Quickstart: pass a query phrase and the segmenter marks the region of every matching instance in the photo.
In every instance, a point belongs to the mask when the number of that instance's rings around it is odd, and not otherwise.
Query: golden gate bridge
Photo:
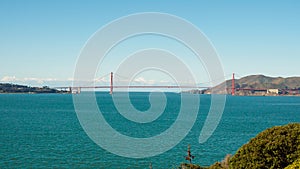
[[[76,93],[76,94],[80,93],[82,89],[109,89],[110,94],[113,94],[115,88],[116,89],[140,89],[145,88],[152,89],[150,88],[159,89],[178,89],[182,88],[189,89],[206,89],[211,87],[202,86],[182,85],[114,85],[114,75],[124,78],[124,77],[121,76],[113,73],[112,71],[110,74],[110,84],[108,85],[104,85],[86,86],[79,86],[59,87],[55,87],[55,89],[66,90],[67,90],[71,93]],[[108,75],[109,74],[102,76],[100,79]]]
[[[210,89],[213,87],[209,86],[203,86],[197,85],[199,86],[185,85],[114,85],[114,75],[125,78],[121,76],[113,73],[114,72],[110,72],[110,73],[103,76],[100,79],[106,76],[110,75],[110,78],[109,85],[82,86],[56,87],[54,88],[56,89],[69,91],[71,93],[77,94],[81,93],[82,88],[83,89],[109,89],[109,93],[113,95],[114,89],[144,89],[142,88],[153,89],[194,89],[192,90],[198,89],[196,90],[202,89],[202,90],[206,89]],[[235,73],[232,74],[231,83],[231,87],[225,87],[226,89],[226,93],[233,95],[236,95],[236,91],[264,91],[268,91],[268,88],[241,88],[236,86],[235,79]],[[277,89],[285,92],[295,94],[300,94],[300,90],[298,89]],[[206,84],[211,82],[205,82],[207,83],[203,83],[201,84]]]

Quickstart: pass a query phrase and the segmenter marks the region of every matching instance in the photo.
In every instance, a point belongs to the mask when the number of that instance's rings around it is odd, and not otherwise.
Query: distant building
[[[267,94],[279,94],[279,89],[267,89]]]

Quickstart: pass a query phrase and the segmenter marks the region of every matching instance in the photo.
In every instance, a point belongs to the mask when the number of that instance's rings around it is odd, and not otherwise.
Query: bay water
[[[153,168],[175,168],[181,165],[179,163],[187,162],[184,157],[186,156],[187,146],[191,144],[191,151],[195,158],[192,162],[203,166],[207,166],[223,159],[228,154],[233,154],[244,144],[264,130],[270,127],[296,122],[300,122],[300,97],[286,96],[269,97],[257,96],[227,96],[225,108],[220,123],[211,137],[204,143],[200,144],[198,140],[200,132],[202,128],[210,107],[211,99],[210,95],[191,95],[191,97],[200,97],[200,107],[196,121],[188,135],[178,144],[170,150],[153,157],[138,159],[128,158],[115,155],[105,150],[93,142],[84,131],[80,124],[75,111],[71,94],[0,94],[0,168],[149,168],[150,162]],[[156,120],[150,123],[141,124],[130,121],[123,117],[118,112],[109,93],[105,92],[96,93],[98,105],[106,120],[115,130],[125,135],[140,138],[153,136],[163,132],[171,125],[175,122],[180,108],[180,94],[176,93],[165,93],[167,98],[167,104],[165,109],[161,116]],[[132,92],[130,95],[131,102],[137,110],[146,111],[151,106],[149,100],[149,93],[145,92]]]

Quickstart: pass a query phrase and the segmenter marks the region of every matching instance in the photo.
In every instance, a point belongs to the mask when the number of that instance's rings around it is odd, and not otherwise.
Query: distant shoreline
[[[54,89],[47,86],[39,87],[34,87],[22,85],[6,83],[0,83],[0,94],[41,94],[45,93],[49,94],[51,93],[56,94],[54,93],[60,94],[69,93],[69,91],[66,91]]]
[[[16,93],[18,92],[14,93],[6,93],[0,92],[0,95],[3,94],[1,95],[6,94],[13,94],[11,95],[16,94],[33,94],[31,95],[38,94],[36,95],[41,94],[72,94],[68,92],[62,92],[58,93],[60,92],[56,93],[45,93],[47,92],[41,93],[25,93],[27,92],[23,93],[25,92],[21,93],[22,92]]]
[[[198,95],[224,95],[234,97],[300,97],[300,94],[296,95],[239,95],[221,94],[205,94],[191,93],[184,91],[186,92],[165,92],[168,93],[187,94]],[[71,94],[69,95],[74,94],[67,91],[62,91],[64,92],[55,92],[57,93],[51,92],[18,92],[0,92],[0,95],[7,94],[29,94],[31,95],[38,94]],[[141,91],[139,92],[146,93],[151,93],[151,91]],[[95,91],[98,92],[108,93],[110,92],[102,91]],[[83,93],[88,92],[89,92],[89,91],[84,91]],[[132,93],[136,92],[138,91],[135,91]],[[92,92],[94,91],[90,91],[91,93]]]

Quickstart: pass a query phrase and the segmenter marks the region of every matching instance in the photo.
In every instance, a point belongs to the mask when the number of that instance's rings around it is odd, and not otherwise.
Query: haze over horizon
[[[107,2],[89,1],[64,2],[56,1],[16,1],[2,0],[0,4],[0,15],[1,19],[0,38],[1,49],[0,54],[0,82],[16,83],[30,85],[68,86],[72,82],[75,65],[81,50],[89,38],[99,29],[109,23],[121,17],[137,13],[148,12],[157,12],[166,13],[180,17],[193,24],[204,33],[214,46],[218,54],[224,70],[224,75],[227,80],[235,71],[237,79],[249,75],[261,74],[273,77],[284,77],[299,76],[300,50],[300,10],[300,2],[295,0],[281,1],[250,1],[246,2],[234,1],[210,1],[200,2],[195,0],[187,2],[166,0],[162,2],[140,1],[119,1],[115,0]],[[173,47],[177,45],[168,39],[152,36],[129,40],[122,45],[137,49],[149,46],[159,45],[163,48],[167,48],[169,43]],[[136,83],[151,84],[173,83],[172,80],[162,75],[158,76],[145,73],[138,76],[132,81]],[[108,58],[96,77],[101,77],[114,70],[117,63],[112,59]],[[208,75],[203,75],[206,71],[202,66],[199,70],[197,82],[204,83],[209,81]],[[196,70],[197,66],[193,65],[194,61],[187,55],[181,58],[191,64],[191,69]],[[109,76],[104,79],[98,81],[104,84],[109,83]],[[114,55],[122,55],[122,47]],[[175,48],[182,51],[185,49]],[[158,40],[159,44],[154,43]]]

